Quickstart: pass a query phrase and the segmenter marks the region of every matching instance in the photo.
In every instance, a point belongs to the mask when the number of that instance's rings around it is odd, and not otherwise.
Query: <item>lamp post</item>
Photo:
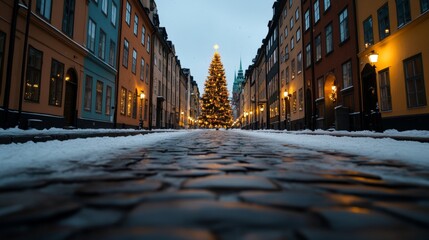
[[[382,120],[378,102],[376,78],[375,74],[373,89],[370,101],[372,102],[375,101],[375,108],[373,111],[371,108],[371,120],[373,128],[374,131],[381,132],[382,130],[381,122]],[[372,65],[374,69],[374,74],[375,72],[375,68],[376,68],[375,64],[378,62],[379,54],[374,51],[374,50],[369,53],[368,58],[369,61]]]
[[[263,129],[263,116],[264,108],[264,104],[260,104],[260,109],[261,115],[260,113],[261,119],[261,129]]]
[[[287,101],[289,97],[289,95],[288,91],[284,91],[283,96],[284,96],[283,100],[284,98],[285,106],[285,129],[290,130],[288,127],[288,123],[290,122],[288,115],[287,106]]]
[[[142,129],[143,127],[143,107],[144,109],[143,102],[144,98],[145,100],[145,95],[144,91],[141,91],[140,95],[141,105],[141,111],[140,116],[139,129]]]

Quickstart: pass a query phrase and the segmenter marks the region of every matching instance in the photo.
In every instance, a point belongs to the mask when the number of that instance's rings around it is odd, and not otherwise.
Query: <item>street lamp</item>
[[[139,129],[142,129],[143,127],[143,107],[144,109],[143,102],[144,98],[145,100],[145,95],[144,91],[141,91],[140,95],[141,105],[141,111],[140,116]]]
[[[290,130],[287,126],[288,126],[288,122],[290,122],[288,115],[287,108],[287,101],[289,97],[289,95],[288,91],[285,90],[283,93],[284,99],[283,97],[285,104],[285,129]]]
[[[379,57],[378,53],[377,53],[373,51],[371,51],[371,52],[368,56],[368,58],[371,64],[375,65],[378,61],[378,57]]]
[[[260,109],[261,115],[260,113],[261,119],[261,129],[263,129],[263,119],[264,105],[262,102],[260,105]]]

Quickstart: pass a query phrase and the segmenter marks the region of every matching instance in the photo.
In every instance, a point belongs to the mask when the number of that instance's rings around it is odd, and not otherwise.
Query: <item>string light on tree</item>
[[[232,123],[232,113],[230,103],[228,97],[227,83],[224,68],[218,51],[219,45],[214,45],[215,52],[211,63],[209,67],[209,74],[206,80],[205,84],[204,93],[202,97],[202,113],[199,120],[201,127],[208,128],[229,128]]]

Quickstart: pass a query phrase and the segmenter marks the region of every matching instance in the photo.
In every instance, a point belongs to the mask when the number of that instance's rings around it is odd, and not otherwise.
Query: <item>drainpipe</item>
[[[24,86],[26,65],[25,63],[27,56],[28,43],[29,31],[29,27],[31,18],[31,14],[32,0],[29,0],[27,8],[26,25],[25,30],[24,45],[21,69],[21,76],[20,87],[19,102],[18,121],[18,125],[21,126],[22,122],[21,123],[22,111],[23,94]]]
[[[3,128],[7,128],[10,126],[8,122],[10,94],[11,84],[12,73],[12,69],[14,57],[14,51],[16,35],[16,31],[17,21],[19,6],[19,0],[15,0],[14,2],[12,15],[11,28],[9,40],[8,58],[7,63],[6,79],[4,97],[3,105],[4,111]]]

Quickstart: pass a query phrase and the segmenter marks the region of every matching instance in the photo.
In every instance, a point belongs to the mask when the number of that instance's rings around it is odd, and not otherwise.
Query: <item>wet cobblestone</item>
[[[394,160],[384,161],[342,153],[324,152],[273,143],[263,139],[253,139],[241,133],[232,131],[195,131],[186,135],[174,138],[100,164],[84,164],[75,159],[69,161],[75,163],[74,168],[81,168],[93,173],[80,176],[52,176],[51,172],[40,169],[28,169],[20,174],[32,175],[35,180],[9,182],[0,186],[0,239],[7,239],[300,239],[426,239],[429,234],[429,202],[428,169],[417,168]]]

